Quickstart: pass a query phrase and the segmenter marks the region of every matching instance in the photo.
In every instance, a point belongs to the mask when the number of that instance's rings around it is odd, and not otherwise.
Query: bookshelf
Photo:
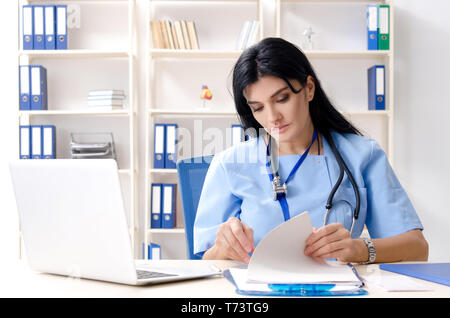
[[[280,36],[299,45],[303,29],[310,23],[317,34],[317,47],[305,51],[323,84],[325,90],[339,110],[359,127],[368,127],[367,133],[379,141],[393,164],[394,92],[394,1],[381,0],[106,0],[18,0],[19,30],[18,64],[43,64],[48,70],[49,109],[45,111],[17,111],[18,125],[33,124],[55,124],[57,131],[57,158],[68,158],[68,133],[72,130],[85,129],[91,132],[96,126],[101,130],[114,129],[114,137],[118,136],[118,156],[119,172],[136,259],[142,257],[142,243],[148,244],[153,241],[161,245],[163,258],[186,258],[183,214],[179,192],[177,196],[177,226],[173,229],[150,229],[150,187],[152,183],[178,183],[177,171],[173,169],[153,169],[153,128],[155,123],[177,123],[179,127],[190,133],[192,145],[200,138],[199,150],[209,143],[196,133],[214,129],[224,132],[234,124],[239,123],[230,91],[232,66],[243,51],[236,48],[236,41],[245,20],[256,20],[260,22],[258,34],[259,39],[269,36]],[[68,28],[69,45],[67,50],[23,50],[21,43],[21,7],[27,4],[72,4],[81,7],[81,28]],[[159,49],[153,47],[150,21],[167,21],[188,20],[196,23],[199,50]],[[366,51],[365,9],[367,4],[390,4],[390,51]],[[122,88],[126,91],[128,105],[123,110],[93,111],[85,107],[88,89],[100,84],[107,87]],[[383,63],[386,67],[386,111],[368,111],[367,106],[367,67]],[[213,99],[207,102],[208,109],[203,109],[200,94],[202,84],[207,84],[213,92]],[[179,159],[221,151],[219,146],[199,154],[194,147],[180,153]],[[343,83],[340,74],[344,69],[349,83]],[[72,88],[56,90],[65,81]],[[347,19],[341,23],[336,23],[343,15]],[[327,32],[331,35],[340,41],[327,38]],[[263,9],[263,3],[272,5]],[[226,139],[221,147],[228,146]]]
[[[43,124],[51,124],[56,126],[56,159],[70,159],[69,141],[71,132],[112,132],[114,137],[119,173],[131,240],[136,254],[137,250],[135,244],[139,221],[137,217],[138,196],[137,177],[139,173],[137,135],[138,127],[138,106],[137,99],[138,91],[136,65],[137,43],[136,0],[52,0],[48,1],[38,0],[18,0],[19,32],[18,65],[43,65],[47,70],[48,110],[38,111],[17,111],[18,125]],[[23,50],[22,39],[22,5],[49,5],[64,4],[68,6],[68,16],[70,6],[74,5],[81,15],[80,27],[67,25],[68,50]],[[122,110],[90,110],[87,106],[87,96],[90,89],[118,88],[124,90],[126,95],[126,104]],[[21,234],[19,228],[19,241],[21,241]],[[120,78],[113,75],[120,74]],[[99,25],[97,20],[101,20]]]
[[[304,50],[305,54],[309,58],[319,77],[325,81],[331,77],[331,85],[337,87],[334,89],[344,91],[349,88],[339,83],[339,78],[333,74],[328,78],[325,68],[332,69],[332,72],[347,72],[349,66],[351,75],[355,77],[355,91],[366,92],[353,98],[342,94],[333,94],[333,89],[327,90],[328,86],[324,86],[325,91],[330,95],[332,101],[342,113],[355,123],[359,127],[369,127],[364,133],[374,137],[386,152],[391,164],[393,164],[394,153],[393,149],[394,133],[394,7],[394,0],[275,0],[275,30],[276,36],[281,37],[301,46],[302,32],[307,26],[312,26],[313,31],[319,30],[313,37],[318,36],[317,47],[312,50]],[[383,4],[390,5],[390,50],[367,51],[366,10],[367,4]],[[386,110],[380,111],[369,111],[367,105],[367,68],[376,64],[385,65],[386,92]],[[342,68],[332,66],[332,63],[342,63]],[[297,34],[292,32],[291,25],[297,25],[294,29]],[[353,71],[357,68],[361,68],[362,72]],[[356,19],[348,19],[349,14]],[[348,109],[346,105],[352,105]]]
[[[242,24],[247,20],[259,20],[258,40],[263,38],[263,20],[262,7],[259,0],[207,1],[185,1],[181,0],[157,1],[148,0],[148,21],[144,24],[148,27],[153,20],[189,20],[195,22],[199,45],[199,50],[162,49],[153,47],[152,34],[149,26],[147,32],[147,74],[146,79],[145,164],[144,209],[145,221],[144,244],[154,243],[161,244],[162,258],[187,258],[184,225],[182,214],[181,199],[178,189],[177,200],[177,218],[176,227],[172,229],[153,229],[150,225],[150,208],[151,198],[150,189],[152,183],[178,183],[176,169],[153,169],[153,128],[155,123],[177,123],[179,127],[191,132],[193,143],[195,138],[196,122],[202,124],[204,129],[213,126],[223,130],[238,122],[237,114],[231,97],[227,91],[226,75],[242,52],[235,47]],[[185,103],[181,106],[164,90],[163,83],[167,85],[164,75],[171,79],[176,78],[176,82],[171,82],[173,86],[180,89],[179,94],[186,94]],[[201,76],[212,91],[213,97],[209,109],[201,109],[200,104]],[[195,74],[194,84],[190,81],[189,76],[178,76],[179,68],[185,69],[182,73]],[[198,155],[196,154],[179,154],[178,160]],[[227,14],[233,14],[233,25],[228,22]],[[223,69],[221,73],[208,70],[213,69]],[[213,78],[221,78],[226,81],[214,81]],[[223,25],[231,26],[224,31]],[[145,249],[145,258],[148,258],[147,249]],[[203,11],[200,15],[197,10]]]

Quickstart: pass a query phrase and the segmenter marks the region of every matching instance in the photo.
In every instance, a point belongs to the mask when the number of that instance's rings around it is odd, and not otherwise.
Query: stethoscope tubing
[[[358,218],[360,210],[360,196],[357,185],[352,174],[346,164],[336,146],[332,137],[330,133],[325,133],[324,136],[330,145],[334,155],[338,163],[340,172],[339,171],[339,176],[330,193],[327,200],[323,226],[327,225],[330,211],[332,207],[334,195],[341,184],[344,176],[344,170],[347,175],[352,185],[355,194],[356,202],[356,206],[353,212],[352,223],[350,229],[350,235],[352,234],[355,223]],[[275,169],[274,164],[276,162],[276,158],[271,150],[271,140],[272,136],[269,135],[269,145],[267,149],[268,154],[270,162],[270,167],[274,181],[280,179],[277,169]],[[286,182],[284,185],[287,194]]]

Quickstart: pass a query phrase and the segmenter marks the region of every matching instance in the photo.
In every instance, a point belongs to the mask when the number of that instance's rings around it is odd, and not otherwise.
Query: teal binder
[[[450,263],[413,263],[409,264],[380,264],[380,269],[384,270],[425,280],[445,285],[450,287]]]

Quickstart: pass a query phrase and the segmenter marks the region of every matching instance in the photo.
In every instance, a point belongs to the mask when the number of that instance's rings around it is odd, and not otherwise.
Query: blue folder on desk
[[[380,269],[397,273],[421,279],[430,281],[448,286],[450,286],[450,263],[412,263],[410,264],[380,264]]]

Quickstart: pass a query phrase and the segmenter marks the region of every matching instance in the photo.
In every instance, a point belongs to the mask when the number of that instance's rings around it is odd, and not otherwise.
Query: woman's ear
[[[315,83],[314,78],[310,75],[308,75],[306,85],[307,88],[306,93],[306,97],[308,102],[312,101],[314,99],[315,87]]]

